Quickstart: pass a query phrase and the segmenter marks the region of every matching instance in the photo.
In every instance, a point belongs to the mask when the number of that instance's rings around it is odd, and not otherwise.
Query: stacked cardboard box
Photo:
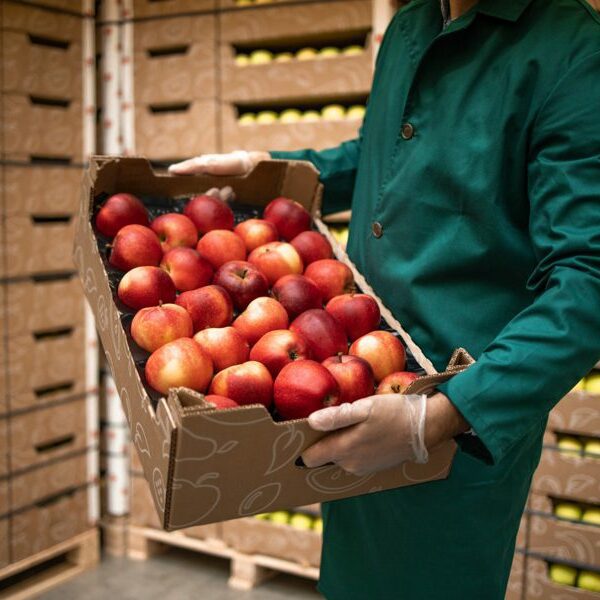
[[[86,339],[84,299],[71,256],[84,154],[82,137],[83,109],[83,3],[72,0],[41,0],[38,5],[6,1],[1,6],[0,187],[0,294],[1,298],[0,405],[0,567],[22,561],[89,528],[88,493],[96,475],[89,469],[90,428],[87,407],[94,392],[86,379]]]

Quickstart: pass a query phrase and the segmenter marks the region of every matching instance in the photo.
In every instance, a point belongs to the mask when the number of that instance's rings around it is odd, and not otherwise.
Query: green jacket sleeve
[[[324,186],[323,207],[323,214],[329,214],[350,209],[360,151],[360,137],[343,143],[336,148],[328,149],[322,151],[304,150],[285,152],[271,151],[271,157],[276,159],[305,160],[313,163],[320,172],[320,178]]]
[[[542,423],[551,409],[600,358],[600,121],[598,110],[600,103],[600,52],[576,64],[558,81],[540,110],[532,128],[528,169],[528,190],[530,201],[530,238],[538,263],[527,284],[536,293],[535,301],[512,319],[485,350],[474,365],[440,387],[469,422],[488,452],[488,460],[497,464],[507,454],[513,445]]]

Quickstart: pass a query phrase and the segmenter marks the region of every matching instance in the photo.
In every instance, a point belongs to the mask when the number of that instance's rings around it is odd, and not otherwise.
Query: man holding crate
[[[440,387],[424,409],[402,395],[371,398],[314,413],[309,420],[313,428],[332,432],[303,455],[309,468],[333,461],[351,473],[363,474],[413,460],[441,441],[455,437],[460,445],[449,479],[325,504],[325,533],[320,589],[329,600],[378,599],[503,599],[517,532],[533,472],[538,464],[548,412],[599,359],[600,347],[600,18],[584,0],[445,0],[415,0],[394,17],[382,43],[365,121],[358,138],[326,151],[271,152],[270,157],[311,161],[321,172],[326,213],[353,207],[348,256],[440,371],[455,347],[464,346],[478,362]],[[259,151],[193,158],[170,168],[175,173],[243,174],[270,155]]]

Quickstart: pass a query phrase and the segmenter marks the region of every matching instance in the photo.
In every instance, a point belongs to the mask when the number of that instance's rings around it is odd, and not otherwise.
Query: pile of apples
[[[325,237],[311,228],[311,216],[299,203],[279,196],[267,205],[262,218],[250,218],[235,225],[234,213],[214,190],[191,198],[180,213],[163,214],[150,221],[147,209],[139,199],[128,193],[113,194],[99,209],[95,222],[98,232],[112,240],[108,262],[123,273],[117,289],[118,300],[136,313],[131,323],[131,336],[138,346],[150,353],[144,369],[147,385],[164,395],[172,388],[185,387],[207,394],[206,400],[221,409],[260,403],[283,419],[304,418],[316,410],[374,394],[376,383],[378,393],[400,393],[418,376],[405,371],[405,349],[392,333],[378,329],[381,317],[377,302],[369,295],[356,293],[351,268],[334,258],[331,246]]]

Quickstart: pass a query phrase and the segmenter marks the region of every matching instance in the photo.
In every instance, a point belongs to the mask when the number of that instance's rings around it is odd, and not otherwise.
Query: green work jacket
[[[330,600],[500,600],[503,596],[514,550],[516,532],[539,455],[548,411],[600,358],[600,17],[582,0],[484,0],[443,30],[439,0],[415,0],[395,16],[382,43],[364,124],[359,138],[327,151],[272,152],[273,157],[304,159],[315,163],[325,187],[324,206],[328,212],[352,207],[348,255],[436,367],[442,370],[455,347],[464,346],[477,360],[476,364],[441,387],[473,427],[478,437],[464,436],[448,480],[328,503],[324,508],[325,532],[320,590]]]

